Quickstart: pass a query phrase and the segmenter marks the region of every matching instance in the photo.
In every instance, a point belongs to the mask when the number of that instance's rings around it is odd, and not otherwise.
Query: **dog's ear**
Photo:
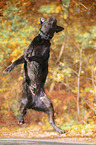
[[[39,20],[40,24],[41,24],[47,20],[45,18],[41,18],[40,16]]]
[[[64,28],[60,26],[57,26],[56,33],[60,32],[60,31],[64,30]]]

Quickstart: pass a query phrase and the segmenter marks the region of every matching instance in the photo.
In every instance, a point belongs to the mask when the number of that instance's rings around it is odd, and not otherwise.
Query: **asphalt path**
[[[0,138],[0,145],[96,145],[96,144],[92,143],[88,143],[84,142],[81,143],[77,142],[66,142],[53,140],[45,139],[18,139],[14,138],[16,139],[8,138],[10,139],[6,138],[8,139],[4,138]]]

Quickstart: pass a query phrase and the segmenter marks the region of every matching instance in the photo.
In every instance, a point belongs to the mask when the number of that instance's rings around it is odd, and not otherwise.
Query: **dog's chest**
[[[32,56],[44,56],[44,55],[46,52],[46,50],[47,52],[49,48],[42,45],[40,46],[35,47],[33,51]]]

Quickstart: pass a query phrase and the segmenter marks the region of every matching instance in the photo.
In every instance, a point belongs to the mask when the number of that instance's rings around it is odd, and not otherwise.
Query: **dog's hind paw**
[[[66,132],[63,130],[59,130],[58,133],[63,134]]]
[[[56,131],[60,134],[64,134],[65,132],[66,131],[58,128],[56,128]]]
[[[24,118],[23,120],[19,120],[18,123],[20,125],[24,124]]]

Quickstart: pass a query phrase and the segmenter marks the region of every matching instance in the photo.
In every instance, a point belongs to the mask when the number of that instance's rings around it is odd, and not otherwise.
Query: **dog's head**
[[[43,38],[47,39],[51,39],[56,31],[56,33],[57,33],[63,30],[65,28],[62,27],[57,25],[57,21],[55,17],[52,17],[48,19],[43,18],[39,18],[39,19],[41,26],[39,33]]]

